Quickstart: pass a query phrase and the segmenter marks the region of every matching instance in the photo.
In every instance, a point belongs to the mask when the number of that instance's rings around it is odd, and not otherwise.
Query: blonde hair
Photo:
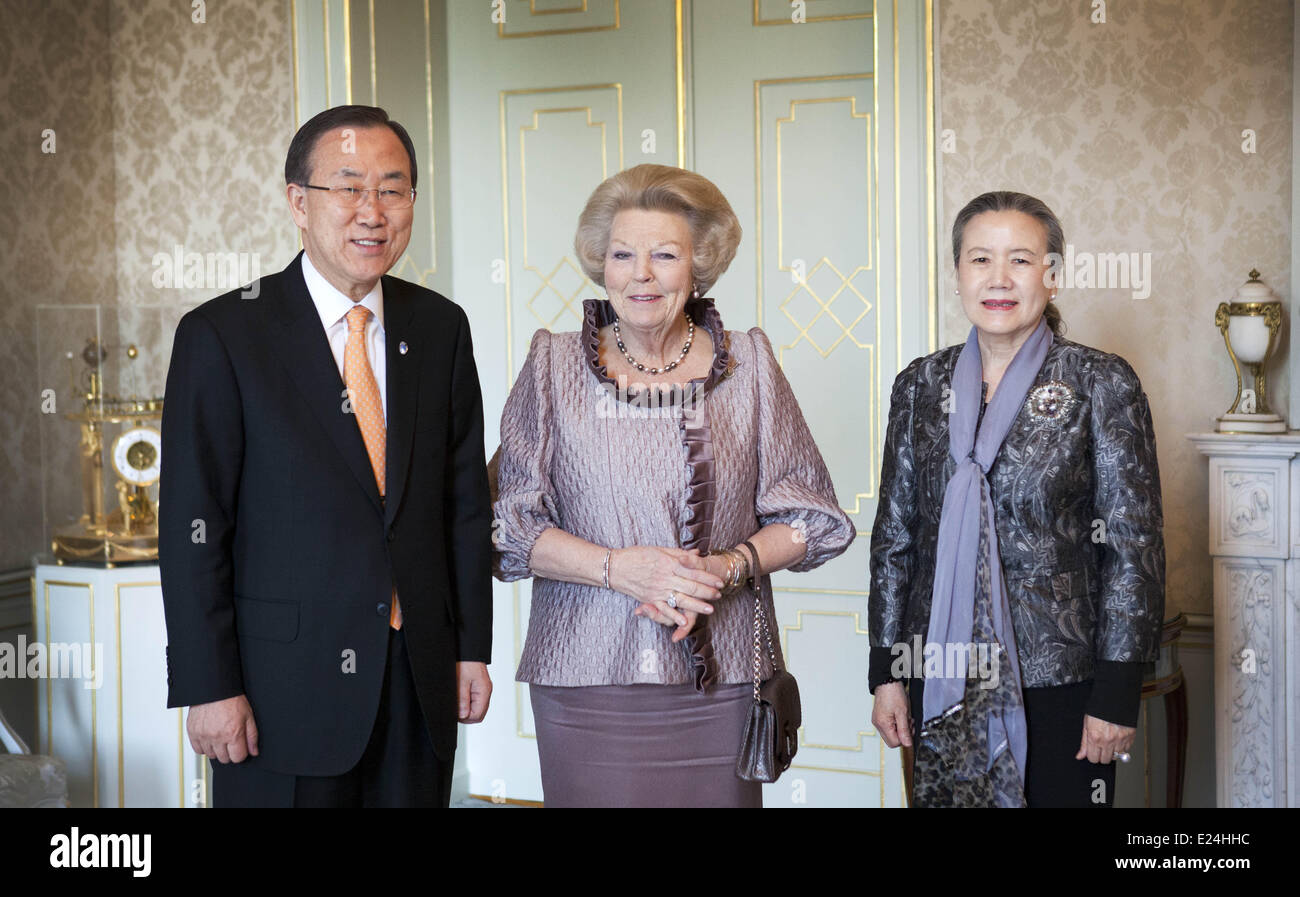
[[[715,284],[733,260],[742,232],[738,219],[724,195],[712,182],[697,173],[674,167],[652,164],[643,164],[622,171],[604,181],[591,195],[580,217],[574,243],[575,252],[585,274],[599,286],[604,287],[604,268],[613,222],[617,213],[626,209],[666,211],[683,215],[689,224],[692,241],[692,277],[701,297]]]

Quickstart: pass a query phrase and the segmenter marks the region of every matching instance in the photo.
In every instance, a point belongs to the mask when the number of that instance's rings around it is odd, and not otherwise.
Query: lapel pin
[[[404,341],[399,342],[399,353],[402,355],[406,355],[408,352],[408,344]]]

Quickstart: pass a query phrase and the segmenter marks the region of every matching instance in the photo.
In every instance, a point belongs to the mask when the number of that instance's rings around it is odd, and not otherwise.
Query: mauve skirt
[[[554,687],[532,684],[530,688],[546,807],[762,807],[761,783],[741,781],[735,774],[736,755],[752,701],[752,684],[717,685],[706,695],[698,694],[692,685],[657,685]]]

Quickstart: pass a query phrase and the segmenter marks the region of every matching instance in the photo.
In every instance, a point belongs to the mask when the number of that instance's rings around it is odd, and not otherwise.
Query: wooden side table
[[[1147,700],[1163,696],[1166,719],[1166,808],[1181,808],[1183,798],[1188,732],[1188,716],[1185,678],[1178,658],[1177,643],[1187,623],[1187,615],[1181,614],[1166,621],[1163,627],[1160,649],[1154,672],[1144,679],[1142,690],[1142,721],[1144,733],[1144,762],[1145,806],[1151,807],[1150,755],[1151,741]]]

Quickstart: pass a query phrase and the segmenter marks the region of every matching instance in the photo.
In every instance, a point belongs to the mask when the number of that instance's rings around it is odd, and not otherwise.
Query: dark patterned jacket
[[[1136,724],[1143,665],[1157,658],[1164,610],[1165,562],[1160,486],[1153,429],[1146,397],[1132,368],[1120,357],[1057,337],[987,476],[989,483],[1024,687],[1054,686],[1094,680],[1087,713],[1124,726]],[[940,515],[946,486],[956,467],[949,454],[950,383],[962,345],[955,345],[915,360],[894,380],[879,499],[871,541],[869,623],[872,649],[870,688],[890,680],[891,647],[927,635]],[[1056,413],[1031,410],[1035,390],[1053,382],[1065,385],[1076,400],[1058,403]]]

